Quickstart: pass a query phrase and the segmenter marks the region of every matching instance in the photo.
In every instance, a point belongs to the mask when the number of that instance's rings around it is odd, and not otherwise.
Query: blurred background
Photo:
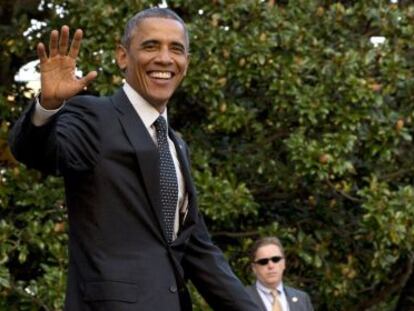
[[[413,119],[414,112],[414,1],[362,0],[273,0],[175,0],[162,1],[103,0],[1,0],[0,21],[0,310],[27,310],[56,311],[63,308],[67,259],[67,229],[62,181],[58,178],[44,176],[17,163],[10,153],[7,142],[8,131],[39,88],[35,47],[39,41],[48,42],[50,31],[64,25],[84,29],[84,39],[78,64],[78,75],[97,69],[100,75],[88,89],[89,93],[107,95],[122,84],[122,76],[114,61],[114,51],[127,20],[139,10],[157,5],[168,6],[179,14],[188,25],[191,39],[191,61],[188,75],[169,106],[171,122],[190,145],[194,178],[198,187],[200,208],[205,217],[214,241],[223,249],[237,275],[247,284],[253,281],[246,252],[253,241],[260,236],[276,235],[283,241],[288,256],[285,282],[309,292],[316,310],[336,310],[405,311],[414,310],[414,185]],[[209,310],[200,296],[193,290],[194,310]]]

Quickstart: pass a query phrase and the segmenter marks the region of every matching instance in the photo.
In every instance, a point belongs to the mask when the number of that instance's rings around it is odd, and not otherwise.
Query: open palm
[[[75,95],[87,86],[97,75],[97,71],[92,71],[82,78],[77,78],[75,74],[76,68],[76,59],[79,53],[83,33],[81,29],[76,30],[69,50],[68,52],[69,42],[69,26],[62,26],[60,36],[58,30],[53,30],[50,37],[49,48],[49,56],[47,55],[45,47],[43,43],[38,43],[37,51],[40,62],[41,84],[41,105],[46,109],[56,109],[60,107],[65,100]]]

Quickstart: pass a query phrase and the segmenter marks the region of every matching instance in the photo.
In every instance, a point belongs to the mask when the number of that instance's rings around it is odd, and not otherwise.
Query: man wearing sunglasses
[[[278,238],[274,237],[267,237],[257,240],[253,245],[250,254],[251,264],[252,270],[256,277],[256,283],[247,287],[248,292],[260,307],[260,311],[313,311],[313,307],[310,299],[307,293],[291,287],[285,286],[282,281],[285,268],[285,258],[282,244]]]

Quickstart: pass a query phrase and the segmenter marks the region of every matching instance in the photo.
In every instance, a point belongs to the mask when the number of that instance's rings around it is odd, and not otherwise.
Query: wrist
[[[62,108],[65,102],[64,101],[62,106],[61,106],[57,109],[48,109],[44,107],[40,104],[40,97],[41,96],[37,95],[34,100],[35,100],[35,108],[31,118],[32,122],[35,126],[41,126],[47,123],[52,116],[53,116]]]
[[[47,110],[54,110],[58,109],[63,105],[64,101],[59,100],[55,99],[52,99],[44,98],[41,93],[40,96],[40,100],[39,102],[41,106],[42,107]]]

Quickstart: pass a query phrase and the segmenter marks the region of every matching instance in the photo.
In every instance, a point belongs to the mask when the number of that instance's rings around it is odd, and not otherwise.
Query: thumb
[[[91,71],[84,77],[79,80],[83,87],[86,87],[90,82],[96,78],[98,74],[97,71]]]

